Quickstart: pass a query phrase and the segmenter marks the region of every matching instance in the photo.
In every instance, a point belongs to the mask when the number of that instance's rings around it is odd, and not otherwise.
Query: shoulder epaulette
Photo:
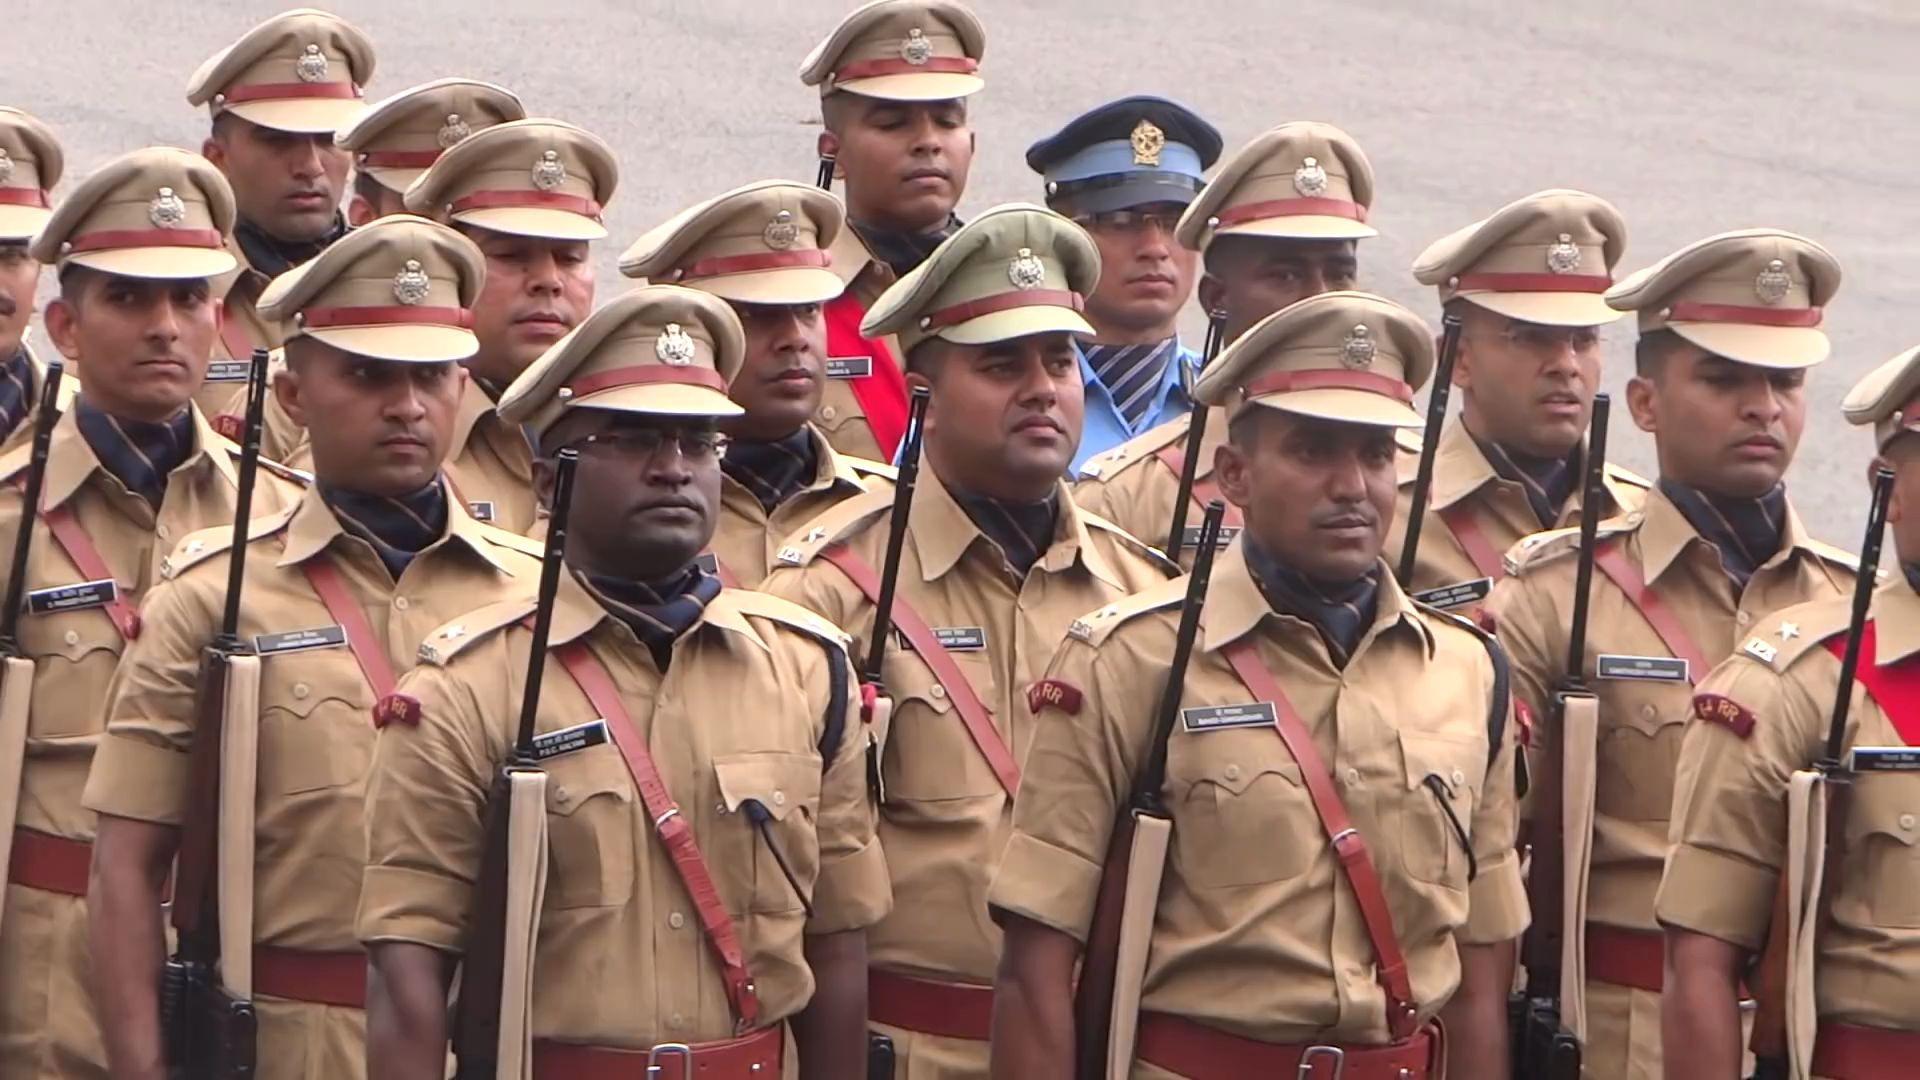
[[[261,455],[256,459],[260,468],[282,479],[303,487],[312,486],[315,477],[309,472],[289,466]],[[224,449],[237,467],[244,455],[242,447],[223,436],[216,434],[215,438],[220,449]]]
[[[1821,541],[1808,539],[1802,543],[1804,547],[1826,561],[1842,568],[1851,574],[1858,575],[1860,568],[1858,557],[1853,553]],[[1876,569],[1876,580],[1884,580],[1886,576],[1884,572]]]
[[[1506,552],[1503,560],[1505,572],[1510,576],[1520,575],[1579,551],[1580,529],[1576,526],[1538,532],[1522,538]],[[1639,524],[1639,518],[1630,516],[1625,518],[1613,518],[1599,523],[1596,532],[1597,539],[1602,540],[1632,532]]]
[[[893,482],[898,480],[898,470],[894,467],[874,460],[842,454],[841,458],[851,470],[864,476],[875,476]]]
[[[869,518],[890,508],[894,500],[894,490],[869,491],[834,505],[802,526],[784,541],[776,555],[776,567],[803,566],[810,562],[821,550],[844,537]]]
[[[812,636],[838,644],[844,650],[850,646],[851,638],[842,630],[808,608],[766,593],[740,589],[725,589],[715,602],[729,603],[741,614],[763,618],[789,625]]]
[[[1181,574],[1181,568],[1160,549],[1136,537],[1118,525],[1105,518],[1076,506],[1077,513],[1090,529],[1096,529],[1115,538],[1126,548],[1146,558],[1158,569],[1171,576]]]
[[[1098,646],[1118,627],[1136,616],[1179,605],[1184,601],[1188,579],[1179,577],[1123,598],[1074,620],[1067,631],[1070,638]]]
[[[172,552],[161,561],[160,572],[163,579],[171,580],[200,563],[230,550],[233,544],[234,530],[231,525],[219,525],[195,531],[182,539]],[[252,519],[247,526],[247,543],[254,543],[278,533],[287,526],[298,507],[297,502],[266,515]]]
[[[1405,453],[1412,453],[1416,458],[1424,451],[1424,437],[1421,429],[1415,428],[1398,428],[1395,432],[1395,440],[1397,449]]]
[[[1784,671],[1800,658],[1837,635],[1847,631],[1851,615],[1851,597],[1834,597],[1793,605],[1768,614],[1756,624],[1752,633],[1737,646],[1735,654],[1764,664],[1776,671]]]
[[[1185,416],[1154,427],[1110,449],[1091,457],[1081,465],[1077,479],[1088,480],[1104,480],[1184,437],[1190,426]]]
[[[1606,468],[1607,480],[1650,491],[1654,486],[1653,482],[1637,473],[1608,461]]]
[[[446,623],[432,631],[423,641],[417,653],[420,663],[444,666],[465,649],[532,614],[538,606],[534,596],[522,596],[492,603]]]
[[[531,539],[523,535],[481,522],[476,522],[480,527],[480,535],[489,542],[539,559],[545,556],[545,546],[544,542]]]
[[[15,447],[15,448],[4,455],[0,455],[0,483],[6,483],[23,473],[30,466],[32,449],[31,442]]]

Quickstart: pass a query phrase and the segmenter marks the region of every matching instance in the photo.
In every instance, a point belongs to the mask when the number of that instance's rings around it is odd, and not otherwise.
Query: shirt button
[[[1350,767],[1346,770],[1345,775],[1346,783],[1350,786],[1358,786],[1361,780],[1361,776],[1357,768]]]
[[[683,928],[685,924],[685,918],[683,914],[677,911],[670,913],[668,920],[669,926],[673,929],[678,930]]]
[[[556,784],[554,788],[554,796],[557,801],[563,804],[567,802],[569,798],[568,790],[564,784]]]
[[[1657,716],[1657,711],[1654,706],[1648,704],[1641,707],[1640,712],[1644,719],[1651,720]]]
[[[1224,770],[1224,776],[1229,780],[1237,780],[1242,772],[1237,764],[1228,764]]]
[[[165,541],[170,540],[170,531],[167,526],[161,525],[156,529],[156,534],[160,540]]]
[[[786,797],[783,791],[779,790],[774,790],[772,797],[773,801],[776,806],[784,806],[786,801]]]
[[[820,411],[820,415],[823,420],[831,421],[837,416],[837,410],[832,406],[828,405],[823,407]]]
[[[944,686],[936,683],[929,689],[930,696],[936,699],[942,699],[947,695]]]
[[[310,687],[304,683],[296,683],[292,688],[293,696],[297,699],[306,699],[310,694]]]
[[[1452,782],[1455,787],[1459,787],[1464,785],[1466,777],[1462,770],[1454,769],[1451,775]]]
[[[1748,612],[1743,610],[1737,613],[1736,618],[1737,623],[1742,626],[1749,625],[1752,621],[1752,615]]]
[[[77,631],[69,630],[64,635],[63,640],[68,645],[77,645],[80,640],[80,636]]]
[[[397,610],[404,611],[408,610],[410,606],[409,600],[403,596],[397,596],[394,600],[394,606]]]
[[[1914,814],[1901,814],[1898,820],[1900,828],[1904,831],[1911,831],[1915,826],[1916,820]]]
[[[679,1030],[685,1027],[684,1017],[678,1013],[673,1013],[669,1020],[669,1026],[675,1030]]]

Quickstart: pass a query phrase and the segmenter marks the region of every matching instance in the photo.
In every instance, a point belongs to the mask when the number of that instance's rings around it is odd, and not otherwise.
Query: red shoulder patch
[[[1732,699],[1720,694],[1697,694],[1693,699],[1693,714],[1696,719],[1725,727],[1742,739],[1749,738],[1757,721],[1752,712]]]
[[[1085,696],[1080,689],[1064,681],[1050,678],[1042,680],[1030,686],[1027,692],[1027,700],[1031,712],[1038,713],[1050,706],[1070,715],[1077,715],[1081,710]]]
[[[243,417],[231,414],[222,414],[212,418],[211,425],[216,432],[231,441],[238,442],[242,439],[245,429],[245,422]]]
[[[388,694],[379,700],[374,707],[372,715],[373,724],[378,729],[396,723],[403,723],[410,726],[417,726],[421,715],[421,704],[416,698],[395,692]]]

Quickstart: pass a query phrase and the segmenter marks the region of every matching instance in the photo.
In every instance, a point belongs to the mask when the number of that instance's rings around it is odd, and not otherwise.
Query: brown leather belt
[[[1653,993],[1662,993],[1664,980],[1664,939],[1660,933],[1615,927],[1589,922],[1586,929],[1586,975],[1591,980]],[[1752,996],[1744,981],[1738,989],[1743,1000]]]
[[[626,1050],[541,1040],[532,1042],[534,1080],[777,1080],[782,1071],[784,1025],[775,1025],[732,1040],[691,1044],[662,1043],[649,1050]]]
[[[349,1008],[365,1009],[367,968],[365,952],[322,952],[256,945],[253,952],[253,991],[257,993],[299,1002]]]
[[[988,987],[932,981],[877,969],[870,969],[868,991],[869,1019],[874,1022],[919,1033],[950,1038],[986,1041],[990,1036],[993,991]]]
[[[90,843],[53,836],[23,827],[15,827],[6,876],[8,883],[47,892],[85,898],[87,894],[91,853]]]
[[[1905,1080],[1915,1075],[1915,1062],[1920,1059],[1920,1031],[1894,1030],[1822,1021],[1819,1025],[1812,1062],[1812,1070],[1816,1075],[1844,1080]]]
[[[1336,1044],[1276,1044],[1245,1038],[1166,1014],[1141,1013],[1135,1053],[1138,1058],[1192,1080],[1243,1080],[1250,1077],[1270,1077],[1288,1080],[1432,1080],[1439,1075],[1444,1037],[1438,1025],[1431,1022],[1405,1041],[1389,1045],[1359,1046]]]

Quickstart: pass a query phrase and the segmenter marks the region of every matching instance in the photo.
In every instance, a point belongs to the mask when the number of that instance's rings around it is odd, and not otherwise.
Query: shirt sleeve
[[[1516,851],[1519,815],[1517,784],[1517,741],[1514,703],[1508,702],[1509,713],[1498,743],[1489,749],[1491,754],[1483,795],[1475,811],[1471,834],[1478,873],[1468,890],[1468,921],[1457,936],[1465,944],[1485,944],[1509,940],[1524,932],[1531,918]]]
[[[1765,941],[1787,841],[1786,793],[1793,773],[1814,759],[1827,705],[1817,703],[1792,680],[1741,654],[1721,663],[1697,688],[1695,716],[1688,721],[1679,758],[1668,857],[1656,901],[1656,917],[1662,924],[1714,937],[1756,950]],[[1751,726],[1745,738],[1737,732],[1740,725],[1700,719],[1701,704],[1723,701],[1745,710]]]
[[[188,797],[189,755],[201,692],[201,668],[202,652],[214,634],[213,612],[190,584],[179,579],[163,582],[150,592],[142,606],[142,632],[130,642],[108,686],[106,730],[95,753],[82,799],[85,807],[98,813],[166,825],[179,825]]]
[[[397,690],[421,702],[418,724],[390,723],[379,732],[368,781],[366,824],[368,857],[355,931],[362,942],[408,941],[458,953],[463,947],[481,856],[487,795],[505,747],[486,726],[485,714],[470,684],[447,669],[424,665],[404,675]],[[468,664],[486,663],[486,657],[470,657]]]
[[[879,921],[891,908],[892,898],[889,874],[877,836],[877,812],[868,785],[869,732],[863,720],[858,683],[849,658],[844,653],[830,657],[822,651],[822,662],[843,665],[849,690],[840,741],[832,759],[825,763],[818,820],[819,874],[814,887],[814,912],[806,931],[819,934],[867,927]]]
[[[1551,730],[1553,689],[1563,673],[1566,646],[1561,637],[1560,618],[1539,578],[1509,576],[1496,585],[1485,609],[1494,622],[1495,635],[1506,652],[1510,663],[1511,687],[1517,711],[1523,708],[1528,752],[1537,762],[1558,745],[1558,731]]]

